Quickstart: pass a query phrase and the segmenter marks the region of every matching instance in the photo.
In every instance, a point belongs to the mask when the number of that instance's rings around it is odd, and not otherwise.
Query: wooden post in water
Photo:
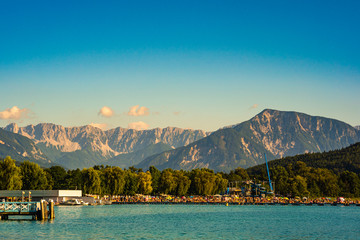
[[[39,220],[44,220],[48,218],[47,203],[45,200],[41,200],[41,210],[40,208],[41,215],[40,213],[41,219]]]
[[[50,210],[50,219],[54,219],[55,218],[54,207],[54,201],[52,200],[50,200],[50,206],[49,204]]]
[[[46,201],[44,201],[44,207],[45,219],[48,219],[49,215],[48,210],[48,202]]]

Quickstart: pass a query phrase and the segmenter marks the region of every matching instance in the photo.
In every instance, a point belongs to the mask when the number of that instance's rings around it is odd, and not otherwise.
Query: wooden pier
[[[34,220],[42,220],[53,219],[55,218],[54,207],[54,203],[55,202],[51,201],[49,203],[44,200],[39,201],[41,202],[0,202],[0,220],[8,220],[10,215],[11,216],[32,216],[33,221]]]

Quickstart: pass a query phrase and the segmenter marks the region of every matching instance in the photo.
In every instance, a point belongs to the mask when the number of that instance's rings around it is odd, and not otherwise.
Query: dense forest
[[[325,168],[333,171],[338,174],[347,170],[355,173],[360,175],[360,142],[342,149],[320,153],[311,153],[293,156],[275,160],[269,162],[269,166],[275,167],[280,166],[285,166],[290,163],[294,164],[299,161],[304,162],[307,166],[315,168]],[[248,173],[255,175],[261,173],[266,167],[265,163],[247,169]]]
[[[29,189],[33,190],[58,189],[81,189],[84,194],[119,195],[152,194],[152,195],[167,194],[180,196],[187,195],[211,195],[225,192],[230,182],[238,182],[240,187],[242,182],[251,179],[257,182],[262,183],[268,180],[265,164],[247,169],[238,168],[227,173],[221,172],[216,173],[209,169],[194,169],[190,171],[167,169],[161,171],[152,166],[146,171],[132,167],[125,169],[109,166],[96,166],[84,169],[66,170],[60,166],[53,166],[49,168],[41,168],[38,164],[27,161],[20,163],[10,158],[10,157],[0,160],[0,190],[8,190]],[[360,197],[360,180],[359,176],[360,162],[360,142],[347,148],[331,152],[307,154],[276,160],[269,162],[271,179],[275,186],[275,193],[285,196],[303,196],[314,197],[329,196]]]

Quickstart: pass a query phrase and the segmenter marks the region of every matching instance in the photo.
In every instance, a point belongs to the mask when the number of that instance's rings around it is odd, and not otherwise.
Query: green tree
[[[357,174],[353,172],[347,171],[345,171],[340,174],[339,179],[340,195],[344,196],[345,197],[359,197],[360,195],[360,180]]]
[[[44,190],[49,189],[47,177],[46,173],[38,164],[31,162],[27,161],[25,161],[20,165],[23,182],[23,184],[22,189],[27,190]]]
[[[79,190],[83,190],[83,180],[82,173],[80,169],[75,169],[77,170],[68,170],[67,175],[65,181],[65,183],[66,189]]]
[[[138,174],[139,180],[139,190],[138,188],[139,193],[146,195],[150,194],[153,190],[152,185],[152,176],[150,172],[149,171],[145,172],[147,173],[141,172]]]
[[[209,171],[209,169],[195,169],[191,171],[191,190],[194,194],[201,195],[210,195],[214,193],[216,189],[216,179],[215,175],[213,171]]]
[[[293,197],[298,196],[302,197],[304,196],[308,196],[309,194],[308,190],[307,189],[307,183],[305,178],[299,175],[294,176],[296,177],[290,179],[290,188],[291,192],[290,192]]]
[[[176,185],[172,193],[175,195],[180,196],[188,195],[187,194],[188,190],[191,184],[191,181],[184,171],[180,170],[182,171],[175,170],[173,174]]]
[[[212,194],[215,194],[220,193],[225,191],[228,185],[228,180],[223,178],[223,176],[219,173],[215,175],[215,186],[214,190]]]
[[[99,170],[95,170],[94,168],[90,168],[86,169],[83,169],[82,172],[82,176],[83,182],[82,180],[83,187],[82,187],[84,194],[101,194],[101,181],[100,174],[101,174]]]
[[[176,180],[171,169],[166,169],[162,171],[160,179],[160,191],[165,194],[171,194],[175,190],[177,185]]]
[[[159,171],[156,167],[152,166],[150,166],[149,170],[151,174],[152,178],[152,183],[153,193],[158,193],[159,191],[160,179],[161,175],[161,171]]]
[[[282,195],[286,195],[290,193],[290,186],[288,180],[289,182],[289,175],[285,167],[281,166],[277,166],[274,168],[270,168],[270,170],[272,178],[272,182],[274,182],[275,192]]]
[[[103,184],[102,191],[104,194],[115,195],[119,195],[123,193],[124,192],[125,182],[125,172],[119,167],[108,167],[103,170]]]
[[[59,166],[53,166],[44,170],[49,173],[51,176],[53,181],[53,185],[52,189],[59,190],[63,189],[67,189],[67,185],[66,181],[67,173],[65,169],[63,167]]]
[[[125,173],[125,186],[124,193],[127,195],[134,195],[138,192],[139,184],[139,179],[138,175],[135,171],[131,170],[126,170]]]
[[[340,191],[340,189],[338,185],[338,181],[337,177],[331,170],[318,168],[319,169],[314,169],[314,171],[317,176],[317,184],[322,192],[322,196],[338,196]]]
[[[21,189],[22,185],[21,169],[15,165],[15,160],[11,159],[8,155],[5,159],[0,161],[0,189],[3,190],[17,190]]]

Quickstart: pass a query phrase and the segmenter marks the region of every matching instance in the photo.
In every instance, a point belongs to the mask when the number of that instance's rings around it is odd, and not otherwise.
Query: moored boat
[[[65,201],[61,203],[60,204],[60,205],[73,206],[79,206],[83,205],[79,199],[70,199]]]

